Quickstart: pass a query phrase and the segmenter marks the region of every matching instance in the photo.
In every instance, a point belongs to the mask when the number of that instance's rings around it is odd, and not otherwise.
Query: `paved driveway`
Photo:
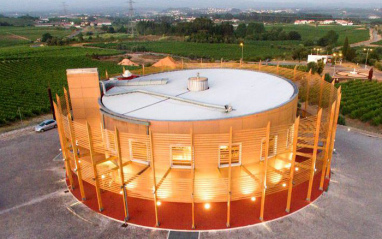
[[[56,129],[41,134],[26,132],[0,139],[0,238],[182,238],[262,238],[382,238],[382,139],[370,137],[352,131],[348,132],[345,128],[339,128],[338,133],[333,169],[334,174],[329,191],[311,205],[285,218],[263,224],[221,232],[206,232],[191,234],[177,234],[163,230],[152,230],[133,226],[121,227],[121,223],[106,218],[88,209],[76,201],[71,194],[65,192],[63,162],[53,158],[59,153],[59,142]]]

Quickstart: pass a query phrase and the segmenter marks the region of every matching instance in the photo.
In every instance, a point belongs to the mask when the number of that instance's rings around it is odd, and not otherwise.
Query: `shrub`
[[[345,117],[343,115],[339,115],[338,120],[338,124],[341,125],[346,125]]]

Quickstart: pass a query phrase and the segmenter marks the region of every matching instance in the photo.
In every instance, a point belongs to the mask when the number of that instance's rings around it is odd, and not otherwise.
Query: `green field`
[[[341,114],[345,115],[353,119],[358,119],[364,122],[368,122],[375,126],[382,125],[382,83],[372,82],[363,82],[359,80],[345,83],[341,83],[343,96],[342,95],[341,108]]]
[[[27,44],[37,40],[39,38],[45,33],[49,32],[53,36],[62,37],[70,35],[71,31],[67,29],[49,27],[6,27],[2,26],[0,29],[0,47],[17,45],[18,44]]]
[[[266,25],[267,31],[273,27],[282,27],[286,32],[292,31],[296,31],[300,33],[302,37],[302,41],[310,40],[315,41],[326,34],[328,31],[332,30],[336,31],[339,35],[339,39],[338,40],[337,45],[343,45],[346,35],[348,38],[350,44],[362,41],[365,41],[369,39],[369,31],[363,27],[357,26],[344,26],[336,25],[320,26],[316,27],[313,25],[305,25],[283,24],[277,24],[273,25]]]
[[[103,77],[106,69],[111,74],[122,72],[122,67],[113,62],[94,60],[90,57],[92,54],[103,55],[108,55],[120,53],[119,51],[104,49],[89,49],[69,47],[50,47],[32,48],[25,46],[0,48],[0,72],[2,85],[0,88],[0,126],[20,119],[19,110],[23,119],[44,113],[49,112],[49,103],[47,93],[47,88],[48,84],[52,87],[52,94],[61,93],[66,85],[66,69],[71,68],[98,67],[101,77]]]
[[[230,44],[218,43],[214,44],[171,41],[152,41],[148,42],[122,42],[123,46],[128,50],[134,47],[143,47],[148,51],[152,52],[165,53],[186,57],[195,58],[193,57],[213,58],[218,61],[222,58],[226,60],[239,60],[241,57],[241,47],[237,44]],[[244,59],[247,60],[256,61],[260,59],[279,57],[287,56],[291,50],[297,43],[294,42],[294,45],[291,45],[291,41],[288,42],[284,41],[259,41],[244,45]],[[116,49],[118,47],[118,43],[101,43],[97,44],[92,44],[90,45],[104,48]]]
[[[378,45],[382,45],[382,40],[375,42],[374,42],[371,44]]]

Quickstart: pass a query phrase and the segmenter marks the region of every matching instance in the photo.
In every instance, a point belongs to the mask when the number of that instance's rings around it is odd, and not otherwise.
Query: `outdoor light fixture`
[[[102,175],[101,178],[104,179],[105,177],[105,175]]]
[[[347,129],[348,133],[351,129],[349,128]]]
[[[78,160],[78,163],[81,163],[81,160]]]
[[[204,206],[204,208],[208,210],[209,208],[210,210],[211,205],[209,203],[205,203]]]
[[[159,206],[161,205],[161,201],[157,201],[156,205],[157,203],[157,206]]]
[[[122,190],[118,193],[123,194],[123,191]]]
[[[298,171],[300,169],[297,167],[296,166],[295,171]]]
[[[286,187],[286,183],[283,183],[282,186],[285,187]]]
[[[256,201],[256,197],[251,197],[251,201]]]

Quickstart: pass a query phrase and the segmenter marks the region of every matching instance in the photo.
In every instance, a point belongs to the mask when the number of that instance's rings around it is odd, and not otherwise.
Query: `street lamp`
[[[372,52],[373,49],[371,48],[364,48],[364,51],[366,51],[366,56],[365,65],[365,69],[367,69],[367,62],[369,51]]]
[[[243,62],[243,54],[244,50],[243,52],[244,45],[242,41],[240,44],[240,46],[242,49],[242,57],[241,58]]]
[[[313,48],[315,49],[312,49],[316,51],[316,55],[318,55],[318,52],[321,51],[321,48]]]

